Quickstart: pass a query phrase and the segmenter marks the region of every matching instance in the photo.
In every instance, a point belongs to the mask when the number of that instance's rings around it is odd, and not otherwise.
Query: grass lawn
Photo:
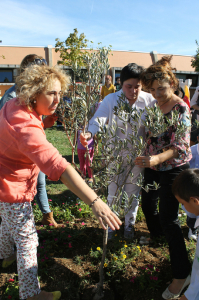
[[[60,181],[54,182],[46,179],[46,187],[50,205],[56,221],[65,225],[57,230],[51,226],[41,226],[39,222],[41,220],[42,214],[37,204],[33,201],[33,208],[39,239],[38,255],[39,271],[39,276],[41,284],[41,288],[47,291],[61,290],[62,294],[61,300],[89,300],[93,298],[92,291],[99,279],[99,265],[102,254],[103,231],[99,226],[97,221],[92,215],[91,209],[66,188]],[[135,238],[132,240],[125,240],[123,236],[123,225],[108,244],[108,249],[104,269],[104,299],[113,300],[139,300],[143,299],[148,300],[157,300],[162,299],[161,294],[168,285],[172,277],[169,259],[168,246],[164,239],[155,241],[149,246],[139,246],[139,239],[142,235],[149,236],[144,217],[140,206],[139,208],[135,230]],[[15,261],[11,266],[6,269],[1,268],[0,287],[0,299],[18,299],[18,286],[17,267]],[[56,126],[46,130],[47,138],[59,151],[68,161],[71,161],[71,150],[67,139],[65,133],[62,128],[57,129]],[[192,261],[195,250],[195,243],[187,239],[188,233],[188,229],[186,225],[186,218],[180,210],[181,214],[180,219],[190,259]],[[78,158],[76,154],[75,160],[78,164]],[[14,282],[9,282],[9,279],[14,279]]]

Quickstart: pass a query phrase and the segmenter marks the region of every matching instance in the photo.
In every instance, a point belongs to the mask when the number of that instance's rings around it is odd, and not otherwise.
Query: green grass
[[[46,132],[46,136],[48,140],[52,145],[56,147],[59,152],[67,161],[71,163],[72,162],[72,158],[71,153],[72,153],[71,146],[69,142],[63,127],[58,128],[54,126],[44,131]],[[53,200],[53,206],[56,206],[64,202],[66,197],[72,197],[73,193],[69,191],[65,185],[60,181],[52,181],[48,179],[46,179],[46,188],[49,198]],[[76,149],[75,156],[75,162],[79,168],[79,163],[78,159],[77,150]]]
[[[62,156],[67,156],[71,157],[71,149],[70,144],[66,136],[66,134],[63,128],[63,127],[56,128],[58,127],[54,126],[50,128],[45,130],[48,141],[54,145]]]

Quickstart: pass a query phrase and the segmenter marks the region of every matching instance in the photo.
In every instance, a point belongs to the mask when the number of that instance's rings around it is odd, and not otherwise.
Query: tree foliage
[[[199,45],[197,39],[196,41],[197,49],[196,50],[196,54],[191,61],[191,66],[196,69],[194,70],[197,72],[199,72]]]
[[[147,138],[154,136],[158,136],[169,129],[171,126],[177,130],[175,136],[177,140],[181,140],[187,128],[179,120],[179,116],[177,111],[172,113],[172,118],[166,120],[159,107],[155,106],[146,108],[146,115],[143,121],[141,117],[144,111],[137,110],[128,104],[123,93],[118,100],[118,104],[113,111],[113,121],[111,126],[108,126],[99,120],[100,126],[97,136],[98,142],[98,149],[95,145],[93,161],[91,165],[91,169],[93,176],[93,181],[92,188],[98,193],[102,187],[107,188],[110,182],[114,182],[117,188],[111,206],[113,211],[120,216],[124,215],[131,209],[134,200],[138,196],[124,193],[124,187],[129,177],[131,177],[130,183],[138,185],[147,191],[150,189],[158,189],[158,185],[155,183],[151,186],[143,186],[143,179],[140,174],[137,183],[133,183],[133,169],[135,165],[135,160],[137,156],[143,155],[145,149],[148,141],[143,139],[139,132],[140,125],[144,125],[152,134]],[[92,49],[83,55],[80,50],[81,45],[76,48],[76,43],[79,45],[76,28],[65,42],[68,48],[64,47],[63,43],[57,44],[57,48],[61,53],[60,57],[64,60],[62,64],[69,64],[75,75],[81,78],[81,84],[77,84],[74,79],[73,84],[73,91],[70,104],[63,101],[60,103],[58,112],[62,120],[65,131],[71,145],[72,151],[72,163],[79,172],[81,173],[74,160],[74,156],[78,130],[82,129],[84,131],[96,108],[99,98],[98,86],[105,71],[109,68],[108,57],[110,53],[110,48],[101,47],[95,50]],[[95,295],[93,299],[96,300],[103,298],[103,270],[107,245],[108,228],[104,231],[103,246],[103,255],[99,271],[100,277],[99,283],[94,291]],[[70,53],[69,51],[69,45],[73,45]],[[85,36],[83,35],[81,41],[85,41]],[[83,64],[85,72],[83,72],[81,64]],[[88,149],[86,156],[90,157]],[[119,131],[124,134],[120,136]],[[69,56],[73,51],[74,55]],[[173,146],[171,144],[164,147]]]
[[[57,37],[55,47],[55,52],[60,52],[60,56],[61,60],[57,62],[60,64],[73,67],[73,65],[84,66],[84,55],[86,54],[86,50],[82,51],[83,49],[87,48],[87,45],[88,41],[85,36],[82,32],[78,37],[78,32],[77,28],[75,28],[73,33],[70,33],[69,37],[63,42],[61,42]]]
[[[96,49],[97,50],[90,49],[90,52],[85,54],[82,59],[84,65],[84,69],[78,65],[73,64],[71,67],[74,74],[74,78],[78,76],[81,80],[81,84],[79,84],[74,79],[72,83],[71,92],[72,92],[70,96],[71,100],[70,104],[62,100],[58,108],[57,114],[59,114],[61,119],[71,146],[72,150],[72,163],[79,172],[82,173],[77,166],[74,159],[74,155],[76,144],[78,130],[84,130],[88,122],[94,113],[96,108],[99,101],[99,84],[104,73],[109,67],[108,56],[110,52],[110,48],[101,47]],[[85,175],[81,174],[83,177]],[[89,151],[88,154],[89,157]]]

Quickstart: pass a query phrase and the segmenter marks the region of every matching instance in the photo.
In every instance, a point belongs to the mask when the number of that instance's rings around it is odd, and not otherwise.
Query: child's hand
[[[90,137],[92,137],[90,132],[86,132],[88,133],[83,134],[85,133],[81,133],[80,136],[80,142],[85,148],[88,144],[88,142],[86,142],[92,138]]]

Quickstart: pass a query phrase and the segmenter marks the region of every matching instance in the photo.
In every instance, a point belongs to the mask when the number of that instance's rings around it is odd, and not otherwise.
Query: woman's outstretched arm
[[[89,187],[71,165],[69,165],[61,176],[60,179],[68,188],[82,200],[87,204],[89,205],[98,197],[96,193]],[[96,202],[92,205],[92,209],[94,214],[98,219],[103,229],[106,229],[106,224],[108,224],[111,229],[116,230],[114,229],[119,229],[122,223],[120,220],[110,209],[99,197]]]

